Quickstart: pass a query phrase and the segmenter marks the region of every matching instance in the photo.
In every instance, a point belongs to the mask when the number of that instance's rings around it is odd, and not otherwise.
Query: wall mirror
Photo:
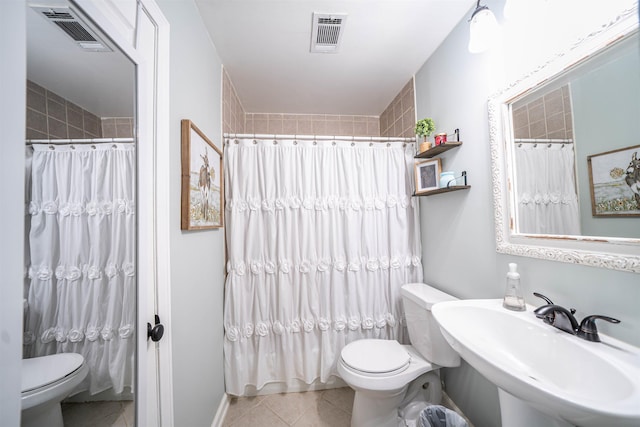
[[[640,47],[638,31],[638,6],[625,11],[612,22],[599,28],[529,74],[489,98],[489,119],[497,248],[498,252],[634,272],[640,272],[640,149]]]
[[[27,187],[25,191],[29,212],[26,216],[25,271],[29,271],[24,283],[25,327],[24,358],[35,358],[57,353],[81,353],[88,370],[87,376],[71,393],[62,406],[63,416],[82,424],[92,424],[92,412],[99,412],[105,420],[132,425],[135,420],[136,377],[137,255],[137,154],[136,65],[101,28],[88,17],[75,1],[55,0],[27,6],[27,130]]]

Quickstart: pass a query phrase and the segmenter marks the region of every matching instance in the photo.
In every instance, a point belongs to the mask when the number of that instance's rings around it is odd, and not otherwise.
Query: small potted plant
[[[427,138],[435,131],[435,124],[432,118],[425,118],[417,121],[415,129],[415,134],[423,137],[424,141],[420,145],[420,153],[431,147],[431,143],[427,142]]]

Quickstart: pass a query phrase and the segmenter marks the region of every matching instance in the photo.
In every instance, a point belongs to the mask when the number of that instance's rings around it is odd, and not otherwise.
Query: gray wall
[[[638,72],[640,65],[639,45],[637,36],[634,43],[626,43],[625,55],[571,82],[570,88],[574,109],[574,117],[580,210],[582,233],[586,235],[599,236],[640,237],[640,218],[636,217],[623,218],[593,217],[587,164],[587,156],[636,145],[640,145],[638,138],[640,134],[640,78]],[[630,159],[621,167],[625,170]]]
[[[180,231],[181,169],[180,119],[191,119],[221,150],[221,62],[204,26],[196,5],[192,0],[157,0],[158,4],[170,24],[171,41],[170,70],[171,169],[167,172],[171,177],[170,197],[171,201],[171,277],[172,331],[174,426],[209,427],[224,394],[222,324],[224,252],[223,245],[223,229],[200,231]]]
[[[623,320],[619,325],[603,325],[599,328],[605,333],[640,346],[640,311],[637,307],[640,296],[640,275],[501,254],[495,252],[493,205],[487,111],[487,99],[493,93],[532,68],[537,58],[548,58],[560,46],[556,29],[570,35],[573,21],[583,19],[583,15],[549,15],[549,19],[564,20],[565,25],[545,24],[545,33],[536,32],[538,39],[529,41],[529,46],[516,43],[528,40],[511,32],[524,30],[525,24],[515,21],[503,25],[505,44],[483,54],[470,54],[467,49],[470,11],[416,75],[417,117],[433,117],[438,128],[448,132],[459,127],[463,145],[442,155],[445,170],[466,171],[472,189],[420,198],[424,275],[425,281],[460,298],[499,298],[503,295],[508,262],[518,263],[527,302],[541,305],[531,294],[538,291],[550,297],[558,303],[576,308],[578,317],[596,313],[607,314]],[[461,367],[444,372],[447,392],[477,427],[500,427],[500,418],[497,388],[464,362]],[[486,0],[487,4],[501,23],[504,0]],[[546,54],[531,51],[538,47],[546,49]]]

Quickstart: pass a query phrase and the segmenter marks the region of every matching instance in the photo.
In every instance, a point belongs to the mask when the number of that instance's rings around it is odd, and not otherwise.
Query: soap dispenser
[[[517,270],[517,263],[509,263],[509,272],[507,273],[506,284],[506,289],[503,301],[503,307],[515,311],[525,311],[526,307],[520,285],[520,276]]]

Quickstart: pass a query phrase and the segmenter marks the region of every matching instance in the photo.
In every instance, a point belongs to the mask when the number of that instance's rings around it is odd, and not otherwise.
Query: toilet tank
[[[401,291],[407,327],[412,346],[428,361],[434,364],[445,367],[454,367],[460,365],[460,357],[447,342],[441,332],[439,326],[431,312],[431,308],[436,302],[458,300],[452,296],[423,283],[410,283],[402,286]]]

